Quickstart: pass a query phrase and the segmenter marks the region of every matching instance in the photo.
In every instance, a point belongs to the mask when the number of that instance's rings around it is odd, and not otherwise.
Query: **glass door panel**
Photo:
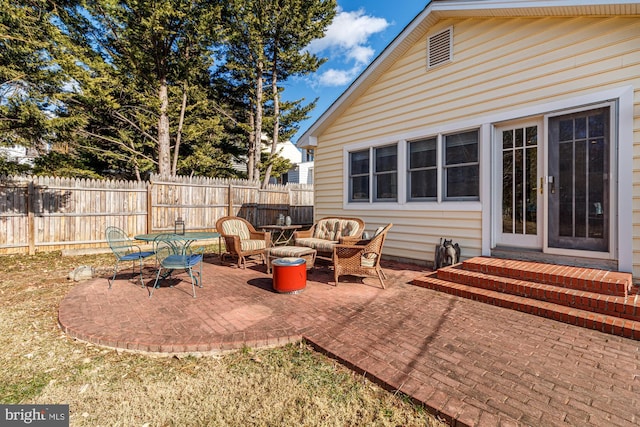
[[[541,201],[537,184],[539,173],[539,161],[538,124],[529,125],[498,128],[497,136],[501,145],[501,177],[502,183],[500,203],[501,215],[501,231],[498,237],[498,244],[527,247],[541,247],[540,236],[540,209]]]
[[[609,107],[549,119],[549,160],[548,195],[549,211],[548,246],[554,248],[585,250],[604,252],[609,251],[609,153]]]

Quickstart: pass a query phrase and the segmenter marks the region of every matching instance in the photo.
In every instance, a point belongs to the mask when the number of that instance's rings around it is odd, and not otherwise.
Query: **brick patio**
[[[391,390],[399,390],[419,401],[453,425],[485,426],[508,425],[552,426],[557,425],[631,426],[640,424],[640,341],[604,333],[415,286],[410,282],[429,273],[416,266],[386,263],[387,290],[380,289],[377,279],[342,278],[338,287],[333,286],[332,271],[324,264],[312,271],[305,291],[296,295],[274,294],[264,265],[249,266],[246,270],[220,263],[216,258],[207,258],[204,267],[204,288],[197,290],[197,299],[191,298],[189,282],[177,282],[175,288],[159,288],[150,300],[147,289],[129,281],[130,270],[122,273],[110,291],[105,277],[78,284],[61,303],[59,321],[67,335],[97,344],[129,350],[166,353],[217,352],[247,347],[277,346],[304,338],[315,347]]]

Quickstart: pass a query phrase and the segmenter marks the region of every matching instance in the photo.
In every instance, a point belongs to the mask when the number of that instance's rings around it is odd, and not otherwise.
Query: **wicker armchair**
[[[224,239],[227,252],[223,256],[227,254],[238,258],[238,267],[246,268],[246,256],[260,255],[264,264],[266,260],[265,255],[265,250],[269,247],[271,240],[271,236],[269,232],[264,232],[256,231],[254,227],[246,220],[240,217],[228,216],[217,220],[216,225],[216,229]]]
[[[371,239],[365,240],[361,240],[356,243],[350,244],[338,244],[334,246],[333,254],[334,276],[335,286],[337,286],[339,276],[344,275],[369,276],[377,276],[383,289],[386,288],[383,281],[386,277],[380,265],[382,250],[387,232],[393,226],[389,223],[386,227],[379,229]]]

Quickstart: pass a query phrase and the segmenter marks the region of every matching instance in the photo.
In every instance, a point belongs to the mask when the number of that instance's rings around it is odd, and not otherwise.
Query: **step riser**
[[[562,272],[570,268],[559,266],[547,266],[549,271],[541,271],[540,265],[536,263],[522,262],[520,268],[504,267],[491,263],[469,262],[465,261],[461,264],[465,270],[497,276],[546,284],[572,289],[617,296],[626,296],[631,286],[631,276],[623,273],[610,273],[584,269],[584,277],[573,277]]]
[[[454,284],[441,283],[437,280],[431,280],[427,277],[413,280],[414,285],[496,306],[523,312],[578,326],[632,339],[640,340],[640,323],[625,319],[608,316],[605,318],[603,314],[597,313],[579,313],[570,307],[557,306],[553,307],[544,307],[545,302],[529,301],[522,299],[515,301],[509,299],[509,295],[505,294],[486,295],[482,293],[482,289],[475,289],[466,285],[464,289],[456,288]]]
[[[551,289],[544,289],[529,282],[519,280],[497,277],[472,275],[463,270],[452,268],[446,268],[437,271],[437,278],[443,280],[489,290],[548,302],[574,308],[636,321],[640,321],[640,310],[635,303],[635,296],[630,296],[624,301],[620,301],[620,297],[596,294],[590,296],[580,295],[575,295],[575,291],[567,290],[563,288]]]

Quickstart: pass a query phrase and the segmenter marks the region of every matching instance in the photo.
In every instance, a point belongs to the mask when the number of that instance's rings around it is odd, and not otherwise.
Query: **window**
[[[410,142],[408,144],[408,172],[407,177],[408,183],[407,187],[409,192],[408,197],[409,200],[435,200],[437,197],[437,137]]]
[[[479,181],[480,177],[479,152],[479,129],[452,134],[440,134],[418,139],[398,142],[391,145],[383,145],[347,152],[348,194],[348,202],[354,203],[361,202],[365,203],[388,202],[410,203],[456,201],[479,201]],[[398,163],[399,159],[403,169],[399,175]]]
[[[375,170],[374,175],[375,201],[397,201],[397,145],[393,145],[374,149],[375,155]]]
[[[369,149],[360,151],[349,153],[349,200],[355,202],[369,202]]]
[[[478,146],[478,130],[468,132],[444,136],[444,154],[443,177],[445,185],[445,199],[451,200],[452,199],[464,200],[469,199],[477,200],[479,197],[479,169]]]
[[[357,202],[383,201],[397,201],[397,190],[398,186],[397,167],[397,144],[389,146],[377,147],[353,152],[349,153],[349,202]],[[370,188],[373,195],[371,198]],[[373,159],[372,163],[369,159]]]
[[[307,149],[303,154],[303,161],[313,161],[314,159],[314,149]]]

